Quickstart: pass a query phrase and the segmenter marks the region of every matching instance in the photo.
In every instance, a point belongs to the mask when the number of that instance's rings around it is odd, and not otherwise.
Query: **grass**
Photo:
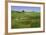
[[[18,12],[12,11],[11,14],[11,21],[12,25],[11,23],[12,28],[36,28],[40,27],[40,12]]]

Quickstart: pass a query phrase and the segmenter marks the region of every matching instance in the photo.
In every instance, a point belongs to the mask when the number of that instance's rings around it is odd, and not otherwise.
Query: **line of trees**
[[[12,9],[12,12],[19,12],[17,13],[26,12],[24,10],[20,11],[15,11],[17,10],[13,11]]]
[[[23,9],[21,12],[25,12]],[[15,11],[18,12],[20,13],[20,11]]]

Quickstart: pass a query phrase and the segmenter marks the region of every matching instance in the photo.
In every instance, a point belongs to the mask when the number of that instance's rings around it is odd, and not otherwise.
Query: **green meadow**
[[[36,28],[40,27],[40,12],[26,12],[22,11],[24,12],[15,11],[11,11],[11,25],[12,29],[16,28],[14,29],[19,28]]]

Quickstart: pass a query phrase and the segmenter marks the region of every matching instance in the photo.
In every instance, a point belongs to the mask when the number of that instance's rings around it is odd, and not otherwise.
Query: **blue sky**
[[[23,10],[27,11],[31,11],[40,12],[40,7],[35,7],[23,6],[11,6],[11,10],[22,11]]]

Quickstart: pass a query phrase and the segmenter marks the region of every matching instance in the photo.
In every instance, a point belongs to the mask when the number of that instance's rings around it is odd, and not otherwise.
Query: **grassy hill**
[[[12,25],[11,23],[12,27],[13,28],[36,28],[40,27],[40,12],[18,12],[12,11],[11,14],[11,21]]]

